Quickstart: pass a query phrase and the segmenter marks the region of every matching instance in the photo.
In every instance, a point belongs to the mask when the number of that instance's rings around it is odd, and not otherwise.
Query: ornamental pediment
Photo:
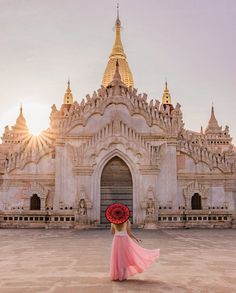
[[[209,192],[209,188],[206,186],[202,184],[196,180],[195,181],[190,183],[183,189],[183,193],[185,197],[191,197],[194,193],[198,193],[204,198],[206,198],[208,196]]]
[[[160,145],[156,144],[153,142],[149,141],[141,134],[136,131],[120,120],[114,119],[103,127],[97,132],[93,135],[83,139],[80,146],[76,146],[70,143],[67,143],[66,146],[68,150],[71,157],[71,160],[74,166],[83,166],[84,164],[88,164],[92,165],[96,164],[96,158],[99,153],[104,150],[114,149],[121,145],[128,151],[134,153],[137,158],[145,160],[145,164],[149,164],[159,165],[160,155]]]
[[[34,194],[34,193],[39,195],[42,198],[46,198],[48,194],[49,190],[46,188],[41,184],[37,182],[34,182],[30,183],[28,187],[25,191],[24,194],[25,192],[25,197],[28,198]]]
[[[79,125],[86,126],[90,118],[95,115],[99,115],[100,117],[104,116],[106,109],[112,105],[117,106],[122,105],[127,109],[129,116],[140,115],[149,127],[156,125],[166,133],[172,135],[176,135],[183,127],[182,114],[179,103],[173,110],[169,107],[165,107],[157,100],[147,101],[147,94],[138,94],[136,89],[120,87],[116,92],[113,87],[105,88],[102,86],[97,92],[95,91],[92,96],[88,95],[80,103],[76,102],[68,108],[64,108],[60,111],[59,111],[52,107],[51,120],[51,125],[52,129],[57,130],[61,133],[67,133],[76,126]]]
[[[88,136],[93,135],[106,125],[112,123],[112,121],[118,120],[127,125],[137,132],[142,134],[149,135],[162,136],[160,137],[166,136],[165,130],[161,128],[157,125],[153,125],[150,127],[146,122],[145,118],[139,114],[135,114],[131,116],[127,107],[121,104],[113,105],[115,104],[110,104],[105,110],[102,116],[99,114],[95,113],[89,117],[87,121],[85,126],[75,123],[75,126],[69,129],[64,135],[64,137],[68,137],[72,136],[75,137]]]

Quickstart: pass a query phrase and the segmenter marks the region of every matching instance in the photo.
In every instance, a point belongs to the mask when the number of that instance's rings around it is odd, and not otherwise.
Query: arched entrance
[[[133,212],[133,189],[131,172],[126,164],[123,160],[116,156],[115,156],[106,164],[103,170],[101,177],[101,215],[100,213],[101,224],[107,224],[108,222],[105,216],[105,211],[108,206],[113,203],[118,202],[122,203],[128,206],[131,212]],[[132,217],[131,220],[132,222]]]
[[[30,199],[30,210],[40,210],[41,208],[41,201],[37,194],[33,194],[31,198]]]
[[[202,209],[201,198],[201,196],[197,193],[195,193],[192,197],[191,202],[191,206],[193,210],[198,210]]]

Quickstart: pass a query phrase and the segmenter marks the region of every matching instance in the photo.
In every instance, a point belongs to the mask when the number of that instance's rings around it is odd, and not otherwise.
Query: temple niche
[[[104,73],[101,87],[77,102],[74,98],[69,80],[59,109],[52,104],[50,118],[50,127],[37,137],[30,135],[21,105],[14,127],[6,126],[0,146],[0,228],[13,227],[78,228],[108,226],[104,213],[108,205],[115,202],[121,202],[131,209],[131,221],[134,226],[146,229],[193,227],[236,227],[235,209],[236,203],[236,152],[228,126],[219,126],[213,105],[211,110],[209,122],[204,130],[203,126],[199,132],[189,130],[184,127],[181,105],[177,102],[173,104],[168,83],[164,84],[161,99],[149,98],[146,93],[139,93],[134,86],[134,79],[121,40],[121,20],[117,17],[115,31],[115,42]]]
[[[85,187],[83,186],[82,186],[77,198],[76,203],[76,221],[80,227],[81,225],[85,226],[90,224],[90,216],[89,218],[90,212],[91,207],[92,209],[92,204],[87,195],[85,191]]]
[[[144,228],[149,229],[155,229],[157,228],[158,218],[158,211],[159,205],[157,200],[154,194],[152,185],[151,187],[150,185],[147,191],[147,195],[145,197],[143,202],[142,203],[142,208],[144,212]]]

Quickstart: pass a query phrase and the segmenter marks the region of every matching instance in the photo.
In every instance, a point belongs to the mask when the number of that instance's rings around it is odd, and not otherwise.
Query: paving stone
[[[153,266],[141,274],[131,277],[128,281],[116,282],[109,281],[109,264],[112,236],[108,230],[70,230],[0,229],[0,293],[50,293],[97,292],[101,293],[122,292],[201,292],[205,293],[212,292],[217,293],[236,292],[236,229],[218,229],[206,230],[202,229],[176,230],[134,230],[138,237],[143,239],[142,246],[149,248],[161,248],[161,257]]]

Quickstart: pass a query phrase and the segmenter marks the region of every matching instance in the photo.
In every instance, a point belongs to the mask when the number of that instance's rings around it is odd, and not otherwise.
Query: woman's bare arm
[[[111,229],[110,230],[112,234],[115,234],[115,229],[113,224],[111,222]]]
[[[141,242],[141,239],[139,239],[132,233],[131,228],[131,224],[129,220],[127,222],[127,232],[129,236],[133,239],[138,242]]]

